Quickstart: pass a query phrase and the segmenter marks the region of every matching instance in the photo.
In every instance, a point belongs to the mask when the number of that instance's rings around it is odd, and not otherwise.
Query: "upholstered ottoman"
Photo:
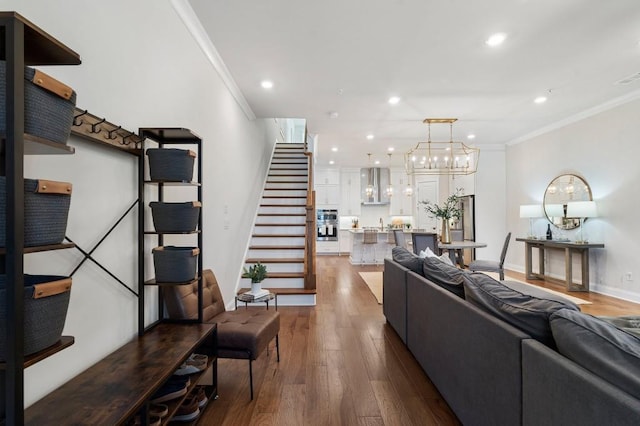
[[[217,323],[218,353],[218,358],[245,359],[249,360],[250,390],[252,400],[253,393],[252,361],[256,359],[268,346],[275,337],[277,359],[279,363],[279,341],[278,336],[280,324],[280,315],[277,311],[269,310],[244,310],[226,311],[216,277],[211,270],[203,270],[204,281],[203,294],[203,320],[207,323]],[[183,318],[197,318],[197,284],[190,286],[173,286],[165,288],[165,301],[169,316],[174,319]]]

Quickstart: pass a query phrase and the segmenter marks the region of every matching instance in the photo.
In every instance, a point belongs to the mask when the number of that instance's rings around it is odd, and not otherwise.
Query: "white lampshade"
[[[564,217],[564,208],[562,204],[546,204],[545,206],[545,210],[548,217]]]
[[[544,213],[542,205],[520,205],[520,218],[537,218],[544,217]]]
[[[595,201],[576,201],[574,202],[569,202],[567,206],[567,217],[572,218],[582,218],[597,217],[597,209]]]

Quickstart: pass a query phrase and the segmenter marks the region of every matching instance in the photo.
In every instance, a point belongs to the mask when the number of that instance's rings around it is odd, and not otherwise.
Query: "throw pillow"
[[[434,253],[428,246],[425,250],[420,251],[418,257],[423,258],[434,258],[439,260],[449,265],[453,266],[453,263],[447,253],[443,253],[443,254],[439,256]]]
[[[422,267],[423,260],[405,248],[403,247],[397,246],[392,248],[392,259],[396,262],[408,269],[420,275],[423,275],[423,265]]]
[[[423,273],[426,278],[435,284],[451,292],[464,299],[465,296],[462,276],[467,273],[463,270],[449,264],[443,262],[436,257],[426,257],[423,262]]]
[[[550,319],[552,331],[560,353],[598,376],[620,388],[636,398],[640,398],[640,338],[621,330],[601,319],[582,313],[563,309],[553,314]]]
[[[466,300],[528,334],[533,338],[554,349],[555,345],[549,322],[549,316],[556,311],[564,309],[579,311],[578,306],[569,301],[564,302],[536,297],[524,294],[508,287],[483,273],[463,274],[465,296]]]

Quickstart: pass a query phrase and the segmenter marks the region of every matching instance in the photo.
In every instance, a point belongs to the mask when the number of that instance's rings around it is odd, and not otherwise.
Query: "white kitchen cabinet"
[[[359,216],[361,212],[360,175],[360,169],[343,169],[341,173],[341,200],[339,212],[341,216]]]
[[[342,255],[351,253],[352,246],[353,242],[353,234],[348,230],[339,230],[339,253]]]
[[[339,251],[339,241],[316,241],[316,254],[337,254]]]
[[[316,168],[314,176],[314,185],[339,185],[340,181],[340,173],[339,169],[333,168]]]
[[[337,208],[340,203],[340,190],[339,185],[315,185],[316,197],[316,206],[321,208],[328,207]]]
[[[413,196],[406,196],[405,191],[409,178],[404,171],[392,169],[390,175],[391,182],[393,187],[393,195],[390,199],[390,215],[395,216],[410,216],[414,214],[413,201]]]

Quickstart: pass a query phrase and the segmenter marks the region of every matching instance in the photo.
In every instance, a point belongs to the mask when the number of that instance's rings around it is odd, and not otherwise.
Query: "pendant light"
[[[367,198],[371,198],[373,196],[374,190],[373,184],[371,178],[372,180],[371,165],[371,153],[366,154],[368,155],[369,171],[367,181],[368,183],[366,188],[365,191]]]
[[[389,197],[389,198],[393,196],[393,188],[392,183],[390,180],[389,183],[385,190],[387,197]],[[388,153],[389,161],[389,168],[391,168],[391,153]]]

